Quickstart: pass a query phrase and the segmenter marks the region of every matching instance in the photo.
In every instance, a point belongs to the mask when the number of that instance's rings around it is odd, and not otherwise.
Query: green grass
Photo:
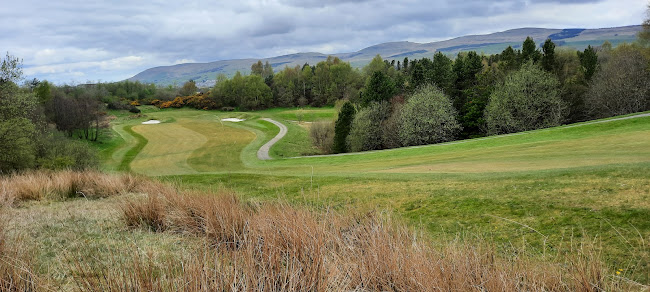
[[[407,219],[412,225],[424,227],[432,236],[447,239],[459,236],[481,236],[495,243],[505,252],[524,242],[540,254],[564,248],[569,242],[589,238],[600,242],[604,257],[613,266],[631,271],[635,279],[645,283],[650,283],[650,220],[650,117],[576,126],[572,125],[517,134],[343,156],[282,159],[311,151],[306,128],[290,121],[297,110],[277,109],[247,113],[230,113],[183,110],[152,111],[148,115],[173,122],[157,125],[173,130],[154,133],[139,132],[147,127],[133,127],[152,145],[164,145],[170,132],[181,135],[173,141],[191,141],[191,135],[205,137],[202,143],[193,143],[179,156],[172,155],[163,147],[141,150],[133,164],[140,160],[159,161],[149,165],[145,174],[162,175],[161,179],[177,182],[186,187],[205,189],[230,188],[250,200],[284,200],[296,204],[306,204],[314,207],[356,211],[387,210]],[[282,122],[289,127],[289,134],[271,149],[272,161],[258,161],[255,155],[259,147],[278,133],[278,127],[258,119],[269,117]],[[246,117],[246,122],[219,124],[216,117]],[[324,109],[323,117],[327,111],[334,114],[334,109]]]
[[[122,171],[130,171],[131,169],[130,165],[143,148],[145,147],[148,142],[148,140],[141,135],[132,130],[132,125],[123,127],[123,131],[127,133],[131,136],[136,139],[136,144],[132,148],[128,149],[121,160],[117,170]]]

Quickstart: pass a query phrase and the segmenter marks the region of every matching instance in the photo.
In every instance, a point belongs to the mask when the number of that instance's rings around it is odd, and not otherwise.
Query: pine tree
[[[347,152],[346,140],[351,128],[352,122],[354,119],[355,114],[355,110],[353,106],[350,102],[346,102],[342,107],[335,125],[335,132],[333,149],[333,153],[342,153]]]
[[[546,71],[551,72],[554,70],[555,66],[555,49],[556,45],[554,44],[550,38],[545,41],[545,42],[542,48],[543,50],[543,54],[541,64],[542,62],[542,66]]]
[[[598,63],[598,57],[594,48],[589,45],[583,52],[577,51],[578,55],[586,80],[590,80],[596,71]]]
[[[375,71],[370,78],[367,83],[364,90],[362,98],[362,102],[364,106],[369,104],[371,102],[375,101],[377,102],[386,101],[393,97],[396,91],[395,85],[389,76],[380,71]]]
[[[540,52],[536,49],[536,45],[534,41],[531,37],[527,37],[523,44],[522,51],[522,57],[524,62],[531,60],[535,63],[540,59]]]

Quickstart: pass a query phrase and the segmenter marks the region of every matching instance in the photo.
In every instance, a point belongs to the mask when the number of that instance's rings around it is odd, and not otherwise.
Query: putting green
[[[210,119],[200,118],[178,118],[173,122],[150,125],[141,125],[133,126],[132,130],[144,137],[149,141],[131,164],[131,170],[135,172],[153,176],[177,174],[189,174],[203,172],[214,172],[243,169],[243,165],[240,158],[241,150],[256,137],[252,132],[227,126],[221,123],[215,118]]]

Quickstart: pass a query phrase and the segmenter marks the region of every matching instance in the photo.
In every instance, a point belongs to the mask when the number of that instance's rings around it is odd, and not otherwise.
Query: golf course
[[[584,240],[595,242],[607,262],[646,283],[649,275],[650,202],[650,118],[646,113],[513,134],[488,137],[424,146],[339,155],[320,155],[311,145],[308,128],[311,122],[335,119],[335,108],[277,109],[253,112],[219,112],[184,109],[164,110],[146,106],[141,117],[118,116],[112,124],[112,138],[101,151],[106,171],[128,170],[191,188],[207,190],[230,189],[246,200],[282,200],[295,204],[357,212],[380,211],[398,215],[411,225],[425,230],[434,237],[447,239],[479,237],[494,242],[499,249],[507,251],[516,247],[525,249],[533,255],[573,248],[572,244]],[[280,122],[288,128],[287,134],[269,149],[272,160],[258,160],[257,153],[260,147],[278,134],[281,129],[264,118]],[[160,120],[160,124],[141,124],[150,119]],[[239,118],[241,122],[221,121],[225,118]]]

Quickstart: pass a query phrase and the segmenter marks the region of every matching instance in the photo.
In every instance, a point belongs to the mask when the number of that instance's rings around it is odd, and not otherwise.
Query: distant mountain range
[[[378,54],[388,60],[403,60],[406,56],[410,59],[431,58],[435,52],[439,51],[449,55],[455,55],[459,52],[466,51],[475,51],[487,54],[501,53],[508,45],[516,49],[520,47],[527,36],[532,37],[540,47],[546,39],[550,38],[560,47],[569,47],[580,50],[585,49],[588,45],[599,46],[606,40],[615,45],[624,42],[633,42],[636,38],[637,33],[642,30],[642,26],[626,26],[624,27],[593,29],[563,29],[523,28],[510,30],[484,35],[473,35],[460,37],[448,40],[428,43],[398,42],[392,42],[379,44],[351,53],[330,54],[350,63],[354,67],[363,67],[374,57]],[[238,71],[249,75],[251,65],[259,59],[238,59],[217,61],[208,63],[191,63],[157,67],[146,70],[136,75],[128,80],[160,85],[181,84],[191,79],[196,81],[198,86],[207,87],[214,85],[217,74],[222,73],[231,76]],[[287,66],[302,65],[306,63],[313,65],[326,59],[328,55],[314,52],[293,54],[262,59],[263,63],[268,60],[276,72]]]

